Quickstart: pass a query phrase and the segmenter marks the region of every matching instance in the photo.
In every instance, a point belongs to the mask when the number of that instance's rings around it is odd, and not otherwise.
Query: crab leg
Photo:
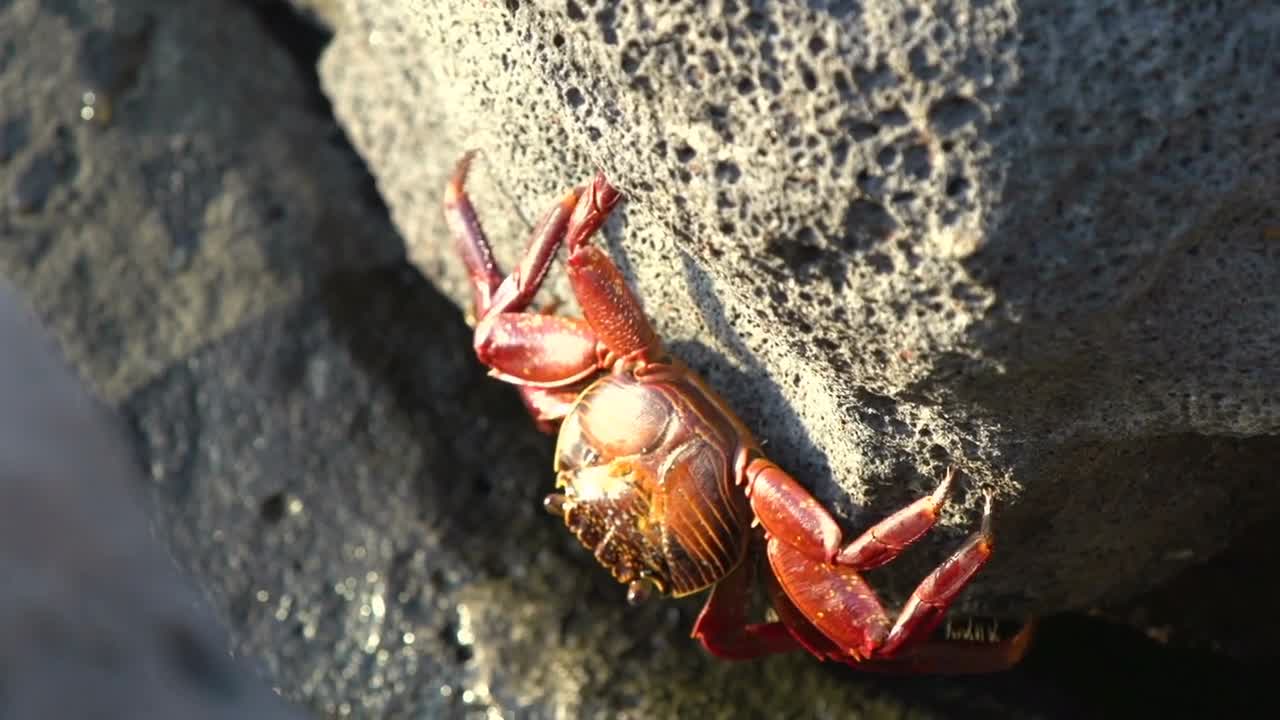
[[[945,502],[957,470],[951,466],[932,494],[919,499],[877,523],[840,551],[834,560],[837,564],[850,566],[863,571],[878,567],[892,560],[935,525],[941,508]]]
[[[923,640],[939,625],[949,605],[990,556],[993,542],[990,495],[985,504],[981,530],[923,580],[914,592],[891,628],[882,606],[859,572],[888,562],[935,524],[937,515],[955,477],[951,469],[935,491],[880,522],[842,550],[840,527],[825,509],[789,475],[763,457],[748,464],[744,474],[753,511],[769,536],[767,549],[770,563],[787,599],[845,655],[863,660],[872,656],[891,656],[906,646]]]
[[[845,566],[822,563],[811,559],[803,552],[776,538],[770,538],[768,547],[770,563],[781,587],[809,623],[813,624],[847,656],[855,660],[890,657],[925,640],[935,630],[956,597],[988,559],[992,551],[991,502],[988,495],[981,528],[959,549],[924,579],[912,594],[891,629],[878,599],[856,570]]]
[[[753,510],[770,534],[781,539],[814,560],[848,566],[860,571],[875,568],[892,560],[936,524],[938,514],[953,484],[956,471],[951,467],[933,493],[920,499],[877,523],[841,549],[842,534],[837,523],[815,498],[793,478],[770,461],[761,458],[752,461],[744,474]]]
[[[885,656],[882,649],[868,658],[858,658],[840,651],[839,647],[819,631],[791,601],[776,581],[766,584],[771,599],[782,622],[811,654],[820,659],[844,662],[859,671],[895,674],[979,674],[1003,671],[1017,665],[1029,650],[1036,623],[1030,619],[1012,636],[991,642],[944,638],[928,639],[914,643],[892,656]]]
[[[877,657],[857,665],[859,670],[890,673],[907,673],[984,674],[1007,670],[1018,664],[1029,651],[1036,623],[1029,619],[1014,636],[990,643],[949,639],[927,640],[913,645],[892,657]]]
[[[907,645],[927,638],[939,624],[955,598],[987,561],[992,553],[994,538],[991,525],[992,496],[986,495],[980,530],[922,581],[908,600],[880,650],[881,655],[890,656]]]
[[[503,278],[464,187],[473,153],[466,153],[458,163],[444,194],[444,209],[459,255],[463,258],[471,278],[477,320],[473,336],[474,349],[479,360],[490,367],[492,376],[519,386],[526,405],[537,420],[546,421],[563,415],[570,399],[560,393],[538,392],[545,389],[565,389],[591,376],[600,366],[599,341],[584,320],[527,312],[568,230],[581,234],[597,219],[588,213],[583,218],[572,216],[582,194],[580,189],[571,190],[544,215],[532,233],[524,256],[514,272]]]
[[[567,231],[569,256],[567,261],[568,275],[583,314],[598,337],[613,354],[620,358],[636,357],[654,362],[662,353],[661,344],[637,298],[616,266],[602,250],[588,243],[590,237],[603,222],[621,196],[607,181],[602,173],[597,175],[580,199]]]
[[[747,621],[748,607],[759,561],[758,550],[753,544],[747,555],[731,573],[716,584],[694,625],[691,636],[700,641],[710,654],[723,659],[746,660],[772,654],[796,651],[804,648],[782,622],[775,622],[752,624]]]
[[[488,309],[491,297],[504,279],[493,256],[491,248],[464,188],[467,174],[475,152],[469,150],[459,160],[443,195],[444,215],[454,240],[456,250],[466,265],[473,286],[473,307],[477,317]]]

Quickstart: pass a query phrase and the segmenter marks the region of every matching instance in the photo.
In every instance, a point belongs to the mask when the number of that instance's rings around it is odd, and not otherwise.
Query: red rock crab
[[[636,603],[652,591],[677,597],[712,589],[691,633],[715,656],[737,660],[802,649],[821,659],[842,661],[863,669],[914,672],[990,672],[1013,666],[1025,652],[1030,628],[1000,642],[970,642],[935,637],[935,632],[951,603],[992,554],[991,497],[987,496],[980,529],[922,581],[893,622],[861,573],[890,561],[933,526],[956,476],[951,467],[935,491],[885,518],[847,544],[836,521],[804,487],[765,456],[749,429],[699,377],[665,349],[619,270],[590,239],[622,197],[603,175],[565,195],[539,220],[520,265],[505,277],[499,269],[464,188],[472,153],[461,158],[444,193],[444,211],[457,249],[470,275],[475,313],[474,352],[493,377],[514,384],[541,429],[558,433],[554,467],[561,492],[549,495],[544,503],[627,589],[628,599]],[[561,245],[567,246],[567,272],[584,318],[571,318],[529,308]],[[747,612],[758,568],[778,620],[750,623]]]

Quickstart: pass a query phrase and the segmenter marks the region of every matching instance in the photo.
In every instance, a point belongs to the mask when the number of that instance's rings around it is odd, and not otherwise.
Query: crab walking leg
[[[564,238],[582,190],[571,190],[544,215],[532,233],[523,258],[514,271],[503,278],[465,191],[465,181],[473,153],[467,153],[459,162],[445,192],[444,207],[457,247],[471,277],[477,318],[473,339],[474,349],[479,360],[490,367],[493,377],[519,385],[526,405],[539,423],[561,417],[568,408],[560,394],[535,392],[540,388],[563,388],[583,380],[599,368],[598,340],[588,324],[582,320],[526,311],[540,287]]]
[[[991,506],[988,496],[981,529],[919,584],[891,628],[879,599],[855,569],[818,560],[775,536],[768,540],[769,561],[787,602],[794,605],[807,624],[811,624],[837,647],[842,658],[855,662],[876,658],[889,658],[900,652],[909,653],[935,630],[956,597],[988,559],[992,551]],[[806,646],[820,656],[822,643],[804,636],[801,624],[793,616],[791,623]],[[775,608],[784,605],[775,597]]]
[[[875,568],[892,560],[936,524],[938,514],[953,484],[956,470],[951,467],[933,493],[916,501],[879,522],[842,549],[841,529],[827,510],[790,475],[766,459],[760,458],[752,461],[746,470],[747,490],[754,512],[769,533],[815,560],[848,566],[860,571]]]
[[[491,247],[478,220],[474,208],[465,192],[465,182],[475,151],[468,151],[459,160],[444,191],[443,200],[444,216],[454,241],[456,251],[465,263],[472,283],[474,312],[478,318],[490,306],[490,299],[501,283],[503,278],[492,253]]]
[[[955,598],[988,560],[993,550],[994,538],[991,521],[993,497],[988,493],[985,501],[980,530],[921,582],[904,606],[880,651],[883,656],[891,656],[903,647],[927,638],[939,624]]]
[[[759,559],[757,548],[749,549],[737,567],[714,587],[693,628],[691,636],[699,641],[713,656],[730,660],[746,660],[768,655],[804,649],[782,622],[749,623],[747,619],[749,601],[751,597]]]
[[[878,597],[856,570],[814,559],[778,538],[772,536],[768,542],[768,558],[775,577],[787,598],[799,611],[806,621],[816,627],[838,650],[840,656],[861,660],[871,657],[883,643],[890,629],[888,618]],[[810,639],[805,645],[815,644]]]
[[[498,313],[518,313],[528,308],[541,285],[570,226],[571,217],[582,193],[581,187],[571,190],[543,215],[532,232],[522,260],[513,272],[504,277],[493,255],[491,246],[480,225],[473,206],[465,191],[465,181],[475,153],[469,150],[459,161],[444,193],[445,217],[455,241],[456,249],[466,265],[473,284],[477,320]]]
[[[530,388],[561,388],[585,379],[599,369],[600,363],[597,338],[587,323],[579,319],[531,313],[500,313],[487,315],[476,325],[474,350],[480,361],[491,368],[490,375],[498,379]]]
[[[856,655],[845,650],[811,622],[786,593],[777,575],[765,575],[766,589],[783,626],[793,634],[802,647],[819,659],[845,662],[860,671],[899,674],[977,674],[1004,671],[1018,664],[1029,650],[1035,627],[1034,619],[1028,620],[1015,635],[991,642],[950,639],[929,639],[913,642],[892,656],[885,656],[884,645],[861,647]],[[849,613],[845,623],[860,628],[863,636],[885,638],[889,631],[889,623],[877,601],[867,603],[860,612]],[[805,562],[803,556],[796,554],[801,563]]]
[[[836,564],[847,565],[863,571],[878,567],[891,561],[935,525],[941,508],[945,503],[956,474],[956,467],[949,467],[944,477],[932,494],[919,499],[877,523],[840,551],[835,559]]]

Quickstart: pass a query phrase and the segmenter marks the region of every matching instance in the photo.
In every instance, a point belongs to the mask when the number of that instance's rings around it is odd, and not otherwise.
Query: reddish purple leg
[[[571,220],[567,234],[568,260],[568,275],[583,314],[595,333],[616,358],[633,358],[650,361],[658,360],[662,353],[661,344],[637,298],[616,266],[601,249],[588,244],[590,238],[620,199],[619,193],[611,187],[602,173],[597,175],[580,200]]]
[[[603,252],[588,243],[622,197],[599,173],[590,185],[570,191],[545,214],[534,229],[522,260],[510,274],[503,277],[464,188],[473,153],[462,156],[444,193],[444,211],[459,254],[466,265],[472,282],[475,311],[474,349],[479,360],[491,368],[491,375],[518,386],[525,404],[542,429],[549,431],[568,411],[577,392],[597,374],[620,360],[641,361],[655,359],[661,354],[661,346],[638,302],[615,266]],[[568,242],[568,274],[585,319],[569,318],[529,309],[560,247]]]
[[[735,569],[718,583],[713,589],[693,628],[692,637],[700,641],[711,654],[722,659],[744,660],[803,648],[782,622],[748,623],[748,608],[760,559],[758,549],[754,545]]]
[[[955,476],[952,469],[932,494],[915,502],[873,526],[844,548],[839,527],[829,513],[795,480],[771,462],[759,458],[748,465],[744,474],[753,511],[769,537],[767,548],[771,566],[787,601],[806,622],[789,622],[793,629],[811,625],[846,657],[856,661],[891,658],[926,640],[936,628],[958,594],[988,559],[992,551],[991,500],[988,495],[980,531],[938,567],[916,589],[891,628],[879,599],[861,577],[860,572],[889,562],[933,526]],[[797,636],[814,654],[823,655],[822,643],[800,629]]]
[[[524,258],[514,272],[504,278],[465,190],[465,181],[474,153],[469,151],[460,159],[443,195],[444,212],[458,253],[466,265],[473,289],[473,310],[476,320],[474,344],[477,357],[491,368],[491,375],[516,384],[522,399],[541,431],[554,432],[557,421],[567,413],[581,383],[598,369],[598,340],[584,321],[527,311],[566,233],[580,191],[573,190],[544,215],[532,233]]]

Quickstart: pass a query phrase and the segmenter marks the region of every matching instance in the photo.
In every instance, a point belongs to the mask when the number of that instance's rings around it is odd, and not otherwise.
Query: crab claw
[[[566,237],[567,246],[570,253],[584,245],[592,234],[602,225],[614,207],[622,198],[621,193],[610,184],[602,171],[597,173],[591,184],[580,197],[569,222],[569,227]]]

